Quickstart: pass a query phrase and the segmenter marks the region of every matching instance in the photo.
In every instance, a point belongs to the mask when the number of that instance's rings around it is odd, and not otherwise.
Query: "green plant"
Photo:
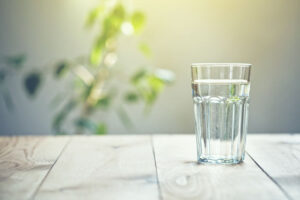
[[[120,120],[129,128],[132,123],[123,105],[141,102],[145,103],[145,111],[149,110],[166,84],[173,82],[174,76],[172,72],[167,70],[147,67],[138,67],[137,71],[128,77],[125,81],[130,86],[120,90],[118,86],[123,85],[120,73],[122,67],[117,64],[118,55],[117,50],[119,38],[123,35],[127,36],[140,34],[144,27],[146,19],[145,15],[139,11],[129,12],[123,4],[118,2],[112,6],[112,5],[101,4],[92,10],[87,17],[86,28],[97,28],[97,35],[92,46],[91,52],[87,55],[80,56],[71,60],[61,60],[54,65],[47,68],[53,70],[53,75],[57,81],[72,82],[72,89],[67,91],[61,95],[58,94],[53,100],[53,105],[62,107],[53,119],[53,128],[56,134],[65,134],[70,132],[64,130],[63,125],[69,118],[70,113],[77,109],[76,119],[72,119],[76,128],[75,133],[82,133],[103,134],[107,132],[107,127],[105,123],[95,120],[95,113],[100,112],[107,112],[112,110],[118,113]],[[41,71],[36,70],[26,75],[23,82],[25,90],[29,96],[34,97],[39,89],[44,77],[48,75],[46,70]],[[4,82],[6,76],[8,71],[20,71],[26,59],[24,55],[5,58],[5,68],[0,71],[0,82]],[[140,42],[138,46],[139,49],[148,59],[151,55],[151,51],[146,43]],[[12,108],[10,95],[8,90],[3,87],[3,96],[8,108]],[[71,93],[68,101],[61,105],[66,93]]]

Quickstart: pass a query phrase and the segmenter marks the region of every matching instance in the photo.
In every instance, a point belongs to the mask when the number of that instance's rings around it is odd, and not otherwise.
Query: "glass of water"
[[[192,66],[192,87],[194,107],[195,125],[195,130],[197,142],[197,155],[198,163],[223,163],[234,164],[239,163],[244,160],[248,118],[250,83],[250,76],[251,64],[237,63],[194,63]]]

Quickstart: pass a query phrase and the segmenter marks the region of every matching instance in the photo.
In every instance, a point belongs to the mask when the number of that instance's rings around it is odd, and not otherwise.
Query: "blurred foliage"
[[[137,97],[138,98],[143,99],[147,106],[151,106],[151,104],[153,104],[156,99],[158,95],[162,90],[166,84],[171,83],[173,82],[174,78],[175,78],[173,73],[167,70],[160,69],[153,72],[149,71],[145,69],[140,69],[137,73],[133,75],[131,79],[131,83],[135,89]],[[135,99],[131,97],[132,98],[127,98],[127,100],[135,100]]]
[[[71,122],[75,127],[75,133],[80,134],[84,133],[97,134],[103,134],[107,133],[108,128],[105,122],[97,120],[95,113],[100,113],[104,114],[108,111],[115,111],[122,123],[129,128],[134,126],[124,106],[139,103],[145,104],[145,110],[149,111],[155,101],[166,85],[172,83],[175,79],[173,72],[148,66],[144,67],[138,67],[136,72],[129,76],[125,83],[121,83],[122,78],[116,77],[121,74],[117,72],[123,69],[119,65],[117,69],[118,52],[117,51],[119,39],[122,35],[128,37],[134,37],[138,40],[145,26],[146,21],[146,17],[144,13],[140,11],[131,11],[118,1],[114,2],[107,0],[100,4],[90,11],[87,17],[85,25],[86,29],[97,29],[96,36],[91,49],[90,53],[71,60],[63,59],[57,62],[41,71],[35,70],[25,74],[23,84],[25,90],[29,97],[34,97],[40,89],[42,83],[44,78],[49,75],[49,68],[52,72],[53,78],[58,81],[64,81],[64,85],[71,82],[72,88],[68,88],[62,93],[58,93],[51,102],[51,106],[58,108],[58,112],[54,117],[52,125],[56,134],[70,134],[70,131],[65,130],[67,122]],[[6,81],[8,75],[13,74],[23,68],[26,57],[24,54],[4,58],[4,68],[0,70],[0,83]],[[150,58],[152,54],[150,47],[143,41],[138,41],[138,49],[146,58]],[[12,98],[4,84],[1,84],[3,99],[9,109],[13,107]],[[128,87],[120,89],[119,85],[127,85]],[[117,83],[112,83],[117,79]]]
[[[75,121],[77,122],[75,122],[77,126],[83,129],[85,129],[94,134],[96,134],[101,135],[106,133],[107,132],[107,128],[106,124],[102,123],[97,124],[97,123],[94,122],[87,118],[81,118],[77,120]]]
[[[19,55],[6,57],[5,60],[7,65],[14,68],[18,70],[21,69],[22,66],[26,59],[26,56],[23,54],[21,54]]]
[[[134,12],[131,16],[131,23],[134,29],[135,33],[140,33],[142,30],[145,24],[145,16],[142,12],[136,11],[138,12]]]
[[[150,48],[147,44],[143,42],[144,43],[140,43],[139,45],[139,49],[144,55],[145,56],[149,58],[152,56],[152,52]]]
[[[54,75],[56,78],[60,78],[64,76],[68,70],[69,65],[68,64],[67,62],[61,62],[59,63],[55,66]]]
[[[77,103],[74,99],[72,99],[68,102],[67,102],[56,115],[54,118],[52,126],[55,132],[59,134],[63,134],[64,133],[61,128],[62,128],[62,126],[67,117],[74,108],[76,107]]]
[[[41,74],[38,72],[33,72],[29,74],[25,77],[24,82],[24,84],[23,84],[27,93],[31,96],[34,96],[35,95],[37,91],[40,86],[41,82]]]

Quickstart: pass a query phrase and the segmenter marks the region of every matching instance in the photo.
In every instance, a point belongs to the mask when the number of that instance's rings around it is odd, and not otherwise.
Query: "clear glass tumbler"
[[[192,86],[194,107],[195,123],[195,130],[197,142],[197,155],[198,163],[223,163],[234,164],[239,163],[244,160],[248,118],[250,83],[250,76],[251,64],[237,63],[195,63],[191,65],[192,71]]]

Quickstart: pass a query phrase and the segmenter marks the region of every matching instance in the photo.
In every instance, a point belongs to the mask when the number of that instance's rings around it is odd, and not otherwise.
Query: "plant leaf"
[[[148,77],[148,85],[149,87],[147,91],[146,89],[144,95],[145,100],[148,105],[152,104],[156,99],[158,95],[161,91],[164,85],[164,83],[159,79],[152,75]]]
[[[120,28],[125,19],[126,15],[126,12],[123,5],[119,4],[117,4],[114,8],[109,16],[108,16],[110,20],[109,19],[110,23],[110,27],[114,29],[116,30],[114,31],[120,31]]]
[[[166,84],[171,82],[174,81],[175,76],[171,71],[159,69],[154,72],[150,72],[145,69],[142,69],[136,72],[133,77],[132,75],[131,81],[136,90],[136,93],[148,106],[154,103],[160,93]]]
[[[90,55],[90,61],[93,66],[99,65],[101,61],[102,55],[102,47],[94,47],[92,50],[91,54]]]
[[[21,69],[21,68],[23,65],[26,59],[26,55],[22,54],[19,55],[6,57],[6,59],[5,59],[7,64],[14,68],[18,70]]]
[[[92,84],[88,85],[85,85],[82,95],[82,99],[84,100],[88,100],[87,99],[91,93],[92,90],[94,86],[93,82]]]
[[[81,118],[75,121],[75,125],[81,128],[85,129],[94,134],[96,134],[101,135],[106,133],[107,132],[107,128],[106,124],[102,123],[97,124],[90,120],[91,119],[85,118]]]
[[[102,31],[95,44],[94,45],[90,55],[90,63],[95,66],[97,66],[101,63],[102,59],[102,55],[105,48],[105,45],[108,40],[113,38],[117,36],[117,35],[121,30],[121,26],[125,20],[126,16],[126,13],[124,8],[121,4],[117,4],[106,17],[103,21],[102,26]]]
[[[120,34],[121,28],[121,27],[126,18],[126,12],[124,8],[121,4],[117,4],[107,16],[103,21],[102,28],[102,36],[106,38],[107,39],[112,38],[118,35],[119,32]]]
[[[105,46],[106,38],[107,40],[106,36],[101,36],[97,39],[96,43],[95,43],[90,55],[90,62],[93,66],[97,66],[101,63],[102,59],[102,53]]]
[[[140,43],[139,45],[139,49],[143,54],[145,56],[149,58],[151,57],[152,53],[150,47],[145,43]]]
[[[137,11],[133,13],[131,17],[131,22],[133,26],[135,33],[140,33],[144,27],[146,19],[144,14],[142,13],[143,12]]]
[[[41,74],[38,72],[33,72],[29,74],[25,77],[24,82],[24,86],[27,93],[28,94],[31,96],[34,96],[35,95],[37,91],[40,86],[41,82]]]
[[[162,80],[154,76],[150,76],[148,79],[148,82],[150,86],[153,91],[157,92],[161,91],[162,87],[163,89],[164,84]]]
[[[90,11],[89,15],[88,16],[85,24],[88,28],[94,25],[97,20],[101,14],[102,14],[104,10],[104,6],[103,5],[99,5],[99,6]]]
[[[102,97],[97,101],[96,106],[104,108],[108,108],[111,102],[112,98],[112,96],[108,95],[106,95]]]
[[[75,121],[76,126],[78,126],[78,127],[86,129],[92,132],[94,132],[95,131],[97,127],[95,123],[90,120],[86,118],[81,118]]]
[[[61,62],[59,63],[55,66],[55,70],[54,75],[56,78],[60,78],[64,76],[66,73],[69,67],[68,63],[66,62]]]
[[[128,92],[125,96],[125,100],[128,102],[133,103],[138,101],[139,97],[137,93],[133,92]]]
[[[138,71],[132,76],[131,81],[131,82],[135,84],[139,81],[144,77],[147,75],[147,71],[144,69],[142,69]]]
[[[96,130],[95,134],[100,135],[106,134],[107,132],[107,125],[103,123],[99,123]]]

